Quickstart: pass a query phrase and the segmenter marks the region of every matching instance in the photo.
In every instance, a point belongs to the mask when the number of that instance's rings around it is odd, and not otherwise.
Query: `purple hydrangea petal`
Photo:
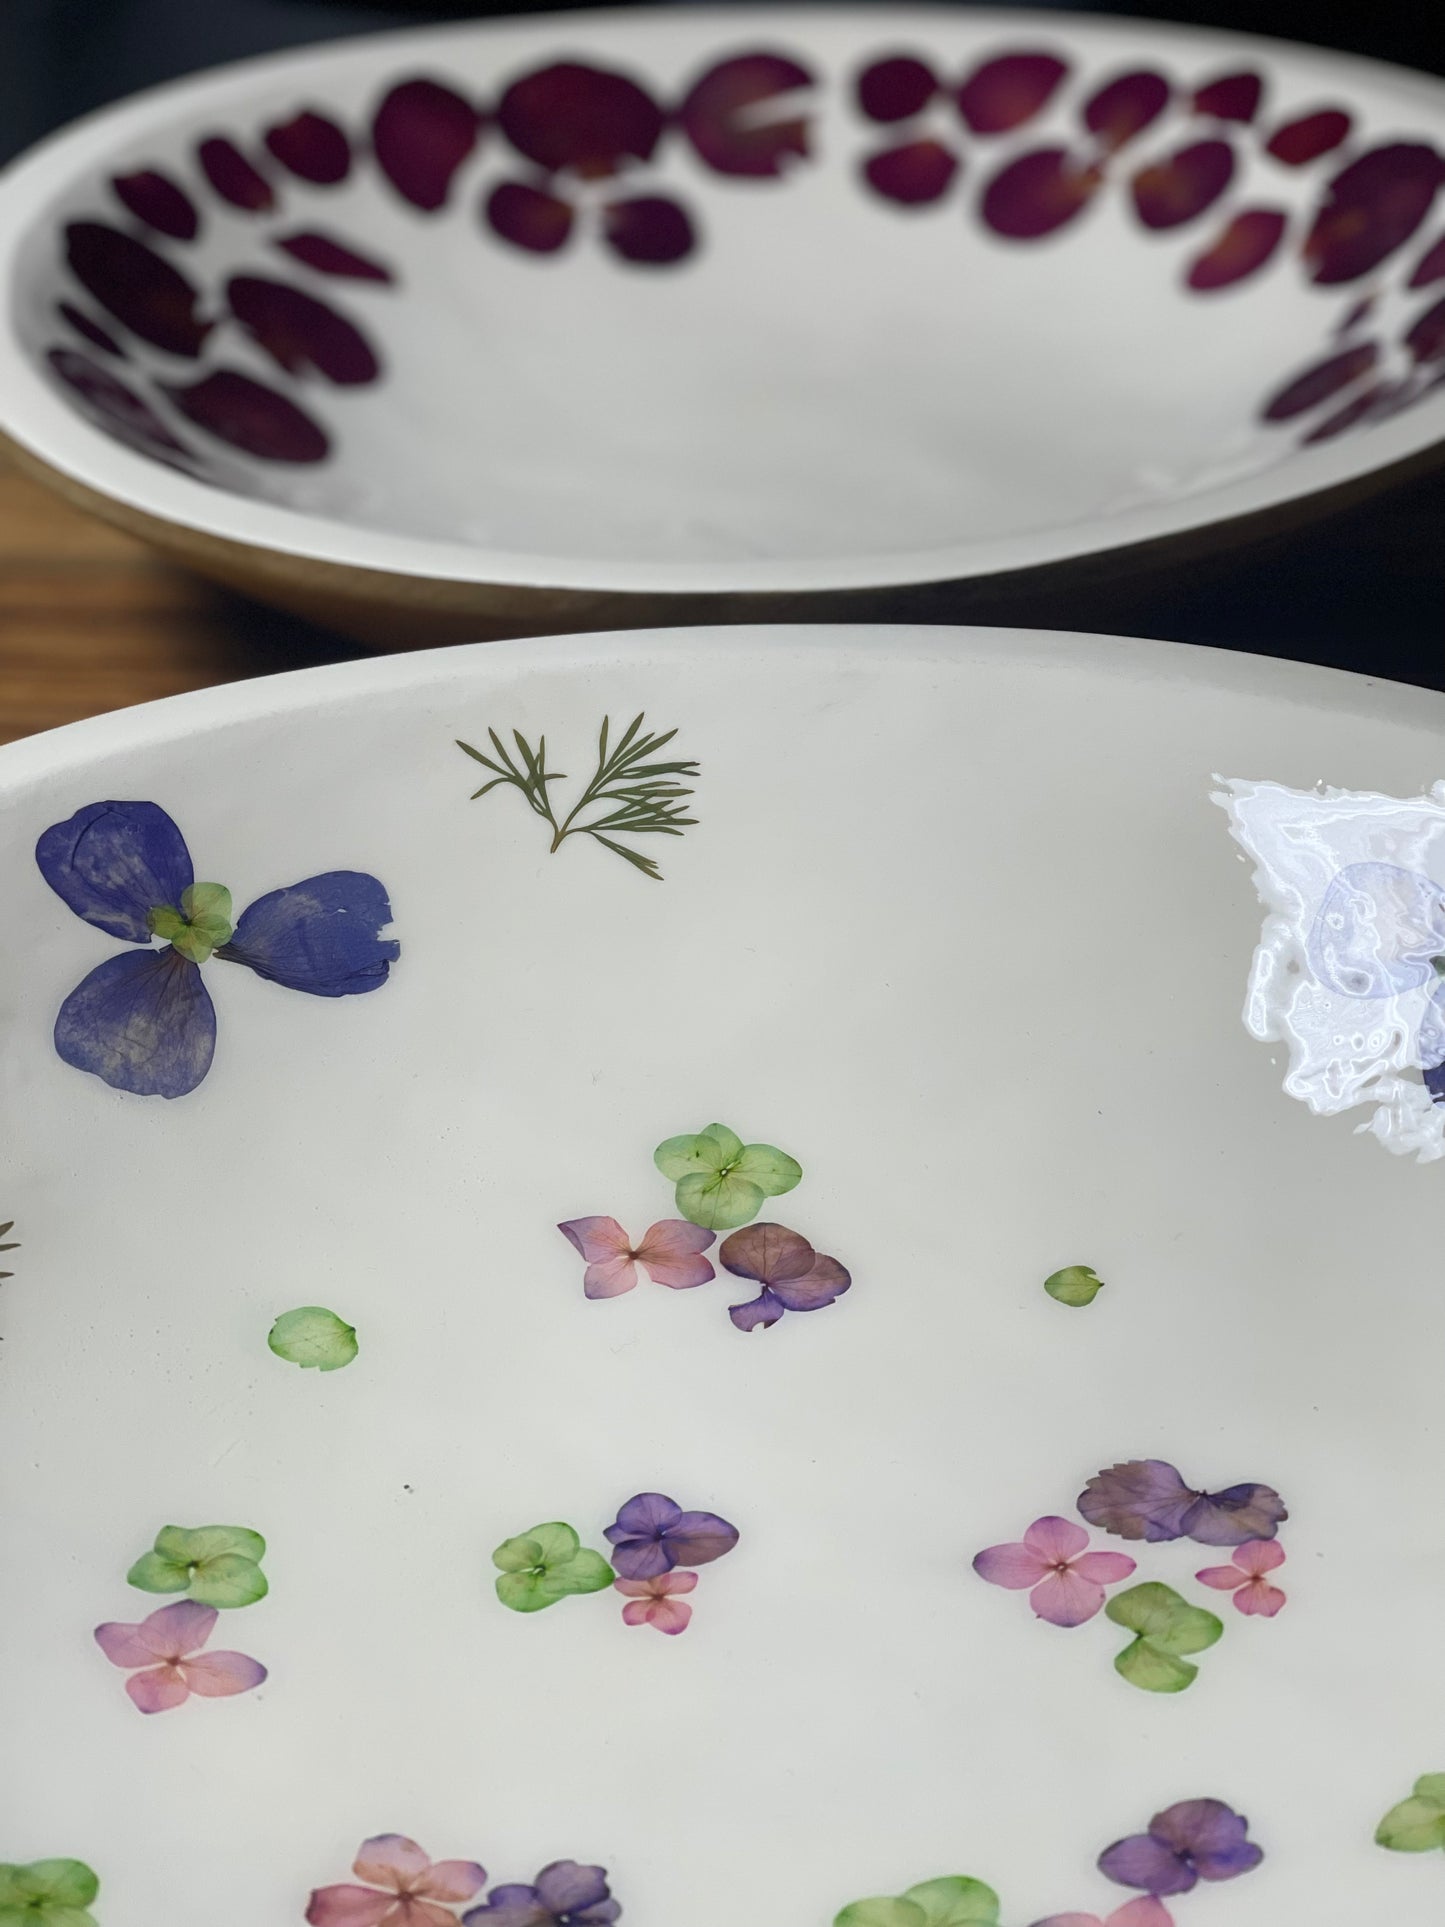
[[[208,1073],[215,1049],[216,1013],[197,966],[169,947],[116,954],[94,969],[64,1001],[54,1027],[55,1050],[66,1063],[96,1075],[115,1088],[135,1094],[177,1098],[194,1090]]]
[[[147,912],[163,906],[178,907],[183,891],[194,882],[193,864],[180,830],[167,813],[152,802],[103,801],[88,805],[64,822],[50,826],[38,840],[35,859],[47,883],[81,919],[120,940],[150,944]]]
[[[756,1299],[728,1308],[730,1319],[739,1330],[750,1332],[757,1328],[768,1329],[783,1317],[786,1307],[771,1288],[765,1287]]]
[[[823,1308],[833,1303],[851,1287],[851,1274],[833,1258],[818,1253],[810,1270],[798,1279],[773,1280],[769,1288],[788,1310],[802,1312]]]
[[[568,1915],[566,1919],[566,1927],[609,1927],[620,1919],[622,1911],[620,1903],[611,1897],[605,1900]]]
[[[610,1897],[604,1868],[560,1860],[548,1865],[536,1876],[535,1889],[538,1897],[554,1916],[571,1915],[607,1901]]]
[[[619,1577],[631,1580],[641,1580],[659,1577],[673,1569],[677,1562],[663,1539],[634,1539],[613,1542],[612,1564]]]
[[[1120,1463],[1093,1476],[1076,1503],[1081,1516],[1092,1525],[1126,1539],[1140,1539],[1155,1543],[1175,1540],[1185,1535],[1184,1519],[1201,1495],[1188,1487],[1175,1467],[1163,1461],[1145,1460]]]
[[[1121,1885],[1142,1890],[1158,1897],[1186,1893],[1196,1885],[1197,1876],[1192,1865],[1163,1841],[1146,1833],[1128,1837],[1113,1844],[1100,1855],[1098,1865],[1107,1878]]]
[[[736,1528],[720,1517],[706,1512],[683,1512],[665,1534],[665,1543],[673,1564],[691,1568],[714,1561],[729,1552],[738,1542],[739,1534]]]
[[[1150,1822],[1150,1835],[1177,1854],[1187,1855],[1205,1880],[1229,1879],[1253,1869],[1263,1858],[1262,1850],[1248,1840],[1248,1821],[1220,1800],[1205,1798],[1180,1802],[1156,1815]]]
[[[615,1526],[607,1528],[606,1537],[614,1543],[627,1538],[640,1538],[657,1535],[668,1530],[681,1516],[681,1508],[668,1496],[656,1493],[645,1493],[634,1496],[620,1508]]]
[[[1255,1540],[1275,1538],[1280,1523],[1288,1518],[1288,1511],[1278,1493],[1266,1485],[1245,1483],[1211,1494],[1199,1494],[1183,1514],[1180,1522],[1183,1533],[1198,1543],[1210,1546],[1236,1546]]]
[[[383,984],[400,952],[397,940],[380,938],[378,934],[393,918],[385,889],[375,877],[362,873],[339,871],[312,877],[257,899],[239,918],[232,940],[215,953],[219,957],[246,965],[261,977],[293,989],[327,998],[370,992]]]
[[[464,1913],[461,1917],[465,1927],[472,1923],[480,1923],[482,1927],[554,1927],[555,1917],[541,1902],[536,1889],[529,1885],[510,1884],[495,1887],[485,1903]]]

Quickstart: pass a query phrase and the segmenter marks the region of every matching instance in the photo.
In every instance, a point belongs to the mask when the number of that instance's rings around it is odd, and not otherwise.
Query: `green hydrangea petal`
[[[731,1230],[751,1222],[763,1204],[764,1194],[759,1185],[736,1173],[728,1175],[694,1173],[682,1179],[677,1185],[676,1204],[680,1214],[690,1222],[713,1231]]]
[[[1090,1305],[1104,1285],[1091,1267],[1076,1265],[1064,1268],[1050,1275],[1044,1282],[1044,1291],[1057,1301],[1072,1308],[1081,1308]]]
[[[852,1903],[835,1916],[834,1927],[929,1927],[922,1908],[904,1898],[874,1898]]]
[[[186,1591],[190,1582],[189,1565],[177,1563],[152,1550],[133,1564],[127,1575],[127,1582],[134,1587],[152,1593],[173,1593]]]
[[[1114,1665],[1119,1674],[1131,1684],[1143,1690],[1156,1693],[1175,1693],[1185,1690],[1197,1676],[1197,1666],[1166,1651],[1149,1638],[1139,1636],[1115,1658]]]
[[[616,1575],[607,1560],[600,1553],[583,1548],[577,1551],[570,1560],[547,1568],[544,1583],[560,1596],[588,1594],[602,1590],[611,1585]]]
[[[722,1148],[716,1139],[708,1133],[684,1134],[667,1140],[654,1152],[654,1162],[665,1177],[675,1182],[691,1174],[717,1172],[727,1160]]]
[[[190,1581],[189,1597],[196,1602],[224,1610],[243,1608],[265,1597],[269,1589],[266,1577],[255,1561],[237,1553],[226,1553],[204,1561],[196,1567]]]
[[[1438,1802],[1445,1811],[1445,1773],[1423,1775],[1416,1781],[1413,1791],[1416,1796]]]
[[[69,1906],[83,1908],[96,1899],[99,1891],[99,1880],[90,1868],[78,1860],[67,1858],[55,1858],[32,1863],[24,1870],[34,1885],[36,1892],[49,1900]]]
[[[543,1565],[543,1553],[541,1545],[535,1538],[523,1535],[506,1541],[494,1551],[492,1557],[494,1565],[505,1572],[512,1573],[538,1569]]]
[[[1445,1847],[1445,1812],[1437,1798],[1416,1796],[1404,1800],[1389,1811],[1379,1825],[1375,1837],[1378,1844],[1393,1851],[1422,1852]]]
[[[1000,1905],[998,1894],[984,1883],[968,1877],[954,1876],[931,1880],[909,1888],[903,1898],[921,1910],[927,1927],[997,1927]]]
[[[266,1542],[260,1534],[249,1529],[229,1526],[211,1526],[189,1530],[169,1525],[156,1536],[155,1551],[178,1564],[197,1564],[232,1552],[257,1562],[265,1556]]]
[[[355,1329],[328,1308],[307,1305],[285,1313],[275,1320],[268,1335],[268,1346],[275,1355],[298,1366],[328,1372],[343,1368],[356,1358],[359,1350]]]
[[[803,1174],[801,1164],[775,1147],[763,1143],[745,1146],[740,1157],[733,1161],[733,1175],[742,1177],[754,1184],[767,1196],[777,1196],[792,1190],[801,1181]]]
[[[535,1570],[523,1571],[503,1571],[495,1582],[497,1595],[503,1605],[516,1612],[527,1613],[539,1611],[558,1603],[564,1595],[550,1588],[543,1573]]]
[[[1159,1582],[1145,1582],[1113,1597],[1106,1606],[1106,1616],[1115,1623],[1150,1639],[1161,1650],[1178,1656],[1205,1650],[1221,1639],[1225,1625],[1216,1615],[1188,1603],[1173,1589]]]

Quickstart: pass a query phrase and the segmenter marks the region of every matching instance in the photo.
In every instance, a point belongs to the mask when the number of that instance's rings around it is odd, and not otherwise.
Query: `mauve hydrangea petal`
[[[1188,1855],[1203,1879],[1214,1881],[1232,1878],[1251,1870],[1263,1860],[1262,1850],[1248,1839],[1248,1821],[1220,1800],[1206,1798],[1179,1802],[1155,1816],[1150,1823],[1150,1835],[1179,1854]]]
[[[778,1300],[790,1311],[807,1312],[828,1306],[850,1289],[852,1275],[833,1258],[819,1253],[808,1271],[800,1278],[775,1278],[770,1281],[770,1288]]]
[[[710,1281],[716,1275],[713,1266],[703,1254],[714,1241],[716,1233],[682,1220],[667,1220],[651,1225],[635,1253],[636,1259],[647,1271],[653,1282],[671,1289],[692,1289]]]
[[[604,1869],[599,1866],[583,1865],[569,1860],[552,1863],[542,1869],[536,1877],[535,1886],[539,1899],[556,1915],[574,1913],[609,1899],[609,1891]]]
[[[322,461],[331,451],[326,431],[287,397],[240,371],[223,368],[187,387],[163,384],[163,389],[174,405],[203,431],[258,459],[306,464]]]
[[[487,1878],[486,1871],[480,1864],[455,1860],[446,1860],[433,1863],[419,1890],[429,1898],[452,1903],[469,1900],[475,1897],[484,1886]]]
[[[1131,1576],[1137,1568],[1136,1562],[1127,1555],[1105,1551],[1084,1552],[1072,1562],[1075,1570],[1085,1579],[1102,1587],[1119,1583]]]
[[[200,319],[198,312],[199,289],[171,263],[140,239],[100,222],[82,221],[69,224],[65,230],[67,263],[78,280],[107,311],[140,338],[172,354],[196,358],[214,323]]]
[[[763,178],[780,176],[791,162],[808,156],[810,145],[810,122],[804,114],[765,110],[770,103],[813,85],[814,76],[797,62],[772,54],[750,54],[723,61],[694,85],[677,116],[698,157],[716,172],[735,177]]]
[[[172,178],[156,170],[142,170],[132,174],[112,177],[112,189],[127,211],[156,231],[183,241],[195,240],[200,224],[198,212],[190,198]]]
[[[1086,1580],[1073,1567],[1059,1567],[1049,1572],[1030,1592],[1030,1605],[1037,1617],[1060,1628],[1070,1628],[1086,1623],[1102,1609],[1105,1599],[1103,1588]]]
[[[276,202],[272,187],[265,177],[229,138],[212,136],[200,142],[197,149],[198,160],[211,186],[217,194],[231,205],[247,212],[269,211]]]
[[[137,1628],[142,1640],[157,1658],[178,1659],[198,1652],[212,1635],[219,1615],[216,1608],[186,1598],[156,1610]]]
[[[1287,1560],[1284,1548],[1275,1540],[1267,1539],[1247,1542],[1239,1547],[1233,1555],[1236,1566],[1253,1577],[1275,1570]]]
[[[1277,1492],[1263,1484],[1245,1483],[1211,1494],[1200,1494],[1186,1511],[1181,1521],[1183,1533],[1198,1543],[1211,1546],[1236,1546],[1254,1539],[1272,1538],[1289,1513]]]
[[[650,160],[665,125],[662,111],[646,91],[626,75],[573,62],[561,62],[524,76],[506,89],[497,109],[497,122],[514,148],[548,172],[570,170],[584,178],[601,178],[615,173],[625,160]]]
[[[1120,1463],[1093,1476],[1076,1503],[1081,1516],[1092,1525],[1126,1539],[1158,1543],[1184,1537],[1183,1518],[1198,1497],[1173,1466],[1164,1461],[1146,1460]]]
[[[1026,1590],[1038,1584],[1048,1570],[1048,1560],[1024,1543],[1014,1542],[986,1548],[972,1560],[973,1570],[987,1582],[1011,1590]]]
[[[1246,1616],[1262,1616],[1268,1618],[1275,1617],[1287,1602],[1284,1592],[1260,1579],[1251,1579],[1234,1593],[1235,1608]]]
[[[397,1897],[395,1890],[384,1891],[347,1884],[338,1884],[315,1890],[311,1894],[305,1917],[309,1927],[382,1927],[382,1923],[396,1918]]]
[[[263,1683],[267,1676],[267,1669],[256,1660],[241,1653],[227,1650],[201,1654],[184,1662],[182,1670],[190,1691],[201,1697],[228,1697],[251,1690]]]
[[[206,1077],[215,1051],[216,1015],[198,967],[169,948],[127,952],[111,958],[92,970],[62,1004],[54,1029],[55,1048],[63,1061],[129,1093],[177,1098],[190,1092]]]
[[[767,1329],[775,1324],[784,1316],[786,1308],[771,1289],[766,1287],[755,1299],[729,1307],[729,1318],[740,1331],[750,1332],[756,1329]]]
[[[1215,1590],[1232,1591],[1246,1583],[1248,1575],[1235,1566],[1218,1566],[1198,1570],[1194,1576],[1201,1583]]]
[[[191,1690],[180,1670],[170,1665],[164,1665],[133,1674],[125,1683],[125,1690],[139,1711],[149,1715],[173,1709],[185,1703]]]
[[[308,230],[285,236],[272,236],[272,245],[282,250],[314,271],[336,277],[366,280],[387,284],[395,280],[392,271],[380,261],[364,255],[321,232]]]
[[[1106,1877],[1121,1885],[1142,1889],[1155,1896],[1179,1894],[1191,1891],[1198,1881],[1194,1868],[1168,1844],[1151,1833],[1143,1833],[1115,1842],[1099,1856],[1098,1865]]]
[[[430,1858],[417,1842],[405,1836],[392,1833],[369,1837],[359,1848],[352,1870],[360,1880],[398,1892],[427,1873],[432,1864]]]
[[[1055,1563],[1071,1560],[1088,1547],[1088,1534],[1076,1523],[1056,1515],[1047,1515],[1034,1521],[1025,1532],[1023,1544],[1046,1562]]]
[[[674,1563],[673,1556],[664,1539],[624,1538],[613,1541],[612,1564],[617,1575],[634,1580],[645,1580],[660,1577],[669,1571]]]
[[[308,994],[329,997],[363,994],[382,986],[399,954],[399,942],[378,935],[393,919],[385,888],[374,876],[340,870],[316,876],[258,898],[239,918],[231,941],[216,951],[216,956],[245,965],[265,979]]]
[[[724,1267],[735,1274],[774,1286],[782,1281],[804,1278],[813,1267],[817,1256],[811,1244],[799,1234],[776,1223],[762,1221],[728,1235],[719,1249],[719,1258]]]
[[[335,185],[346,178],[351,166],[351,144],[342,128],[329,118],[309,109],[297,114],[288,122],[272,127],[265,136],[265,143],[272,155],[293,174],[316,185]]]
[[[713,1562],[734,1548],[740,1539],[737,1529],[719,1516],[700,1511],[682,1512],[666,1531],[665,1537],[672,1564],[693,1567]]]
[[[484,1923],[484,1927],[554,1927],[554,1915],[541,1903],[533,1886],[511,1883],[495,1887],[486,1903],[466,1913],[462,1918],[464,1923]]]
[[[381,372],[377,356],[358,326],[333,308],[297,287],[258,276],[244,275],[230,278],[225,291],[232,314],[257,343],[289,374],[304,374],[313,368],[337,385],[367,385]]]
[[[960,86],[956,100],[965,121],[975,134],[989,135],[1011,131],[1036,115],[1048,104],[1068,71],[1065,61],[1044,53],[1016,53],[999,56],[982,63]]]
[[[629,1500],[619,1511],[616,1524],[606,1529],[606,1537],[613,1543],[625,1538],[663,1532],[682,1516],[681,1509],[670,1497],[657,1493],[643,1493]]]
[[[131,1623],[107,1622],[95,1628],[93,1636],[104,1654],[117,1667],[136,1668],[150,1666],[158,1656],[149,1640],[143,1636],[141,1627]]]
[[[76,915],[107,934],[125,941],[150,944],[147,912],[160,906],[178,907],[183,893],[195,881],[192,859],[179,828],[164,810],[152,802],[98,801],[45,830],[36,844],[36,862],[46,881]]]

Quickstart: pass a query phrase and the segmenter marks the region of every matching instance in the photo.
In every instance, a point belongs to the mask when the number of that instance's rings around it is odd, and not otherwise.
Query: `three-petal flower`
[[[712,1264],[701,1255],[714,1241],[715,1233],[683,1220],[665,1220],[650,1226],[639,1245],[633,1246],[625,1230],[613,1217],[592,1216],[560,1224],[558,1228],[586,1261],[584,1292],[589,1299],[610,1298],[630,1291],[637,1286],[639,1264],[655,1283],[674,1289],[689,1289],[709,1282],[716,1276]]]
[[[190,1696],[226,1697],[252,1690],[266,1680],[268,1670],[257,1661],[236,1651],[202,1652],[219,1616],[216,1609],[187,1600],[157,1610],[138,1624],[107,1622],[95,1629],[95,1640],[112,1664],[132,1671],[125,1689],[141,1713],[153,1714],[181,1706]]]
[[[1030,1589],[1030,1604],[1037,1616],[1059,1627],[1076,1627],[1094,1617],[1105,1605],[1105,1588],[1128,1578],[1136,1570],[1136,1562],[1126,1555],[1106,1551],[1090,1552],[1088,1534],[1073,1522],[1054,1515],[1035,1520],[1020,1542],[998,1545],[982,1551],[973,1561],[974,1570],[988,1582],[1012,1590]]]
[[[495,1887],[487,1901],[463,1916],[464,1927],[565,1927],[609,1927],[621,1918],[621,1906],[611,1895],[604,1868],[560,1860],[543,1867],[532,1884],[506,1884]]]
[[[155,803],[106,801],[92,804],[44,831],[36,846],[36,861],[47,883],[82,920],[137,949],[108,959],[91,971],[61,1005],[53,1035],[61,1059],[128,1093],[177,1098],[195,1089],[210,1070],[216,1042],[216,1013],[200,969],[210,957],[245,965],[263,978],[313,995],[336,997],[373,991],[385,981],[400,945],[378,934],[392,919],[386,892],[374,876],[348,871],[327,872],[257,899],[232,927],[230,893],[221,884],[197,883],[189,850],[175,822]]]
[[[363,1841],[352,1870],[365,1885],[339,1884],[312,1891],[304,1919],[314,1927],[458,1927],[454,1905],[473,1899],[485,1887],[486,1871],[476,1863],[457,1860],[433,1862],[414,1840],[391,1833]]]
[[[1252,1540],[1234,1549],[1230,1565],[1205,1568],[1195,1574],[1200,1582],[1216,1590],[1233,1591],[1235,1608],[1244,1615],[1275,1616],[1287,1601],[1283,1590],[1268,1582],[1265,1576],[1285,1562],[1285,1550],[1274,1540]]]
[[[721,1558],[739,1542],[738,1529],[716,1515],[698,1511],[684,1512],[670,1497],[656,1493],[638,1494],[621,1507],[616,1522],[606,1529],[605,1536],[612,1547],[617,1576],[629,1580],[653,1579],[678,1567],[695,1567]]]

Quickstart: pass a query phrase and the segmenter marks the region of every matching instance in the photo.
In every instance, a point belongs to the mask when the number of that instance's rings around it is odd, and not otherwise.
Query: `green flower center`
[[[147,925],[152,934],[169,943],[181,955],[196,964],[203,963],[234,934],[231,921],[232,899],[228,889],[215,883],[194,883],[183,892],[179,909],[168,905],[157,906],[148,912]]]

